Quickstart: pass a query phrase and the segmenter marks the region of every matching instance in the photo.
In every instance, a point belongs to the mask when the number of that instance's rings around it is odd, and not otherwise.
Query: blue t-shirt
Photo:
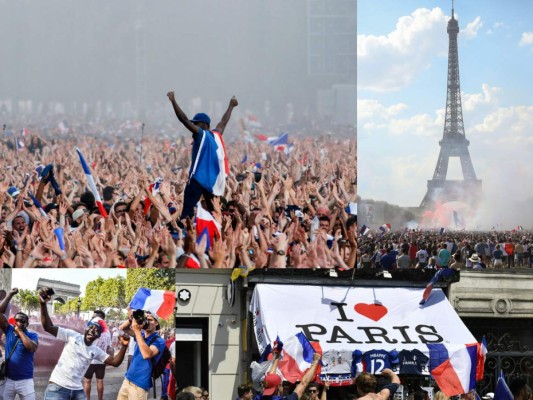
[[[410,350],[404,350],[400,351],[399,356],[399,373],[401,374],[420,375],[424,373],[429,373],[427,366],[428,360],[430,359],[417,349],[409,351]]]
[[[383,369],[387,368],[392,369],[392,364],[397,364],[398,352],[394,350],[390,352],[383,350],[373,350],[365,352],[361,357],[362,365],[362,372],[367,372],[373,374],[380,374]],[[352,361],[357,364],[359,363],[358,356],[357,351],[353,353],[354,360]]]
[[[381,267],[386,270],[392,270],[393,264],[397,263],[396,262],[396,256],[392,254],[394,253],[391,250],[391,252],[381,257]]]
[[[7,369],[7,377],[12,380],[16,381],[26,379],[33,379],[34,365],[34,353],[26,349],[21,339],[8,362]],[[5,358],[8,357],[19,338],[15,333],[13,326],[9,324],[6,330]],[[36,332],[25,331],[26,336],[32,341],[38,344],[38,336]]]
[[[144,339],[147,344],[156,346],[159,352],[153,359],[144,359],[137,344],[135,346],[130,366],[125,376],[129,381],[147,391],[152,387],[152,363],[156,363],[162,355],[165,347],[165,340],[158,336],[157,331]]]

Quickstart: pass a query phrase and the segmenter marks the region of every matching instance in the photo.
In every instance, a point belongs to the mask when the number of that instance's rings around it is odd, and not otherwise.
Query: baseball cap
[[[276,389],[281,383],[281,377],[278,375],[274,373],[268,373],[265,377],[264,382],[264,386],[263,395],[266,396],[272,396],[274,393]]]
[[[73,212],[72,217],[73,221],[75,221],[79,218],[84,215],[85,211],[85,210],[80,208]]]
[[[15,197],[19,195],[20,192],[19,191],[16,187],[12,186],[10,187],[9,187],[7,192],[11,197]]]
[[[207,124],[209,126],[211,121],[210,118],[207,114],[203,113],[197,113],[190,122],[203,122]]]

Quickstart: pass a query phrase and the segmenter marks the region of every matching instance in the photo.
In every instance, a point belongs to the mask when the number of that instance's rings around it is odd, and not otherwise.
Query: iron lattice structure
[[[447,94],[445,120],[443,138],[439,143],[440,151],[433,179],[428,181],[428,190],[420,206],[422,208],[430,208],[438,201],[442,203],[452,200],[461,200],[472,205],[476,205],[481,193],[481,180],[477,179],[468,149],[469,142],[466,138],[464,129],[461,97],[457,38],[459,31],[459,25],[454,16],[454,10],[452,6],[452,16],[447,25],[447,30],[449,37],[448,72],[447,83]],[[463,180],[447,180],[448,165],[450,157],[459,157],[463,175]]]

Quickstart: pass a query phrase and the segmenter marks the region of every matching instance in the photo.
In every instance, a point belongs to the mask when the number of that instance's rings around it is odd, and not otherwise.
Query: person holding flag
[[[214,130],[210,130],[210,117],[204,113],[197,113],[192,120],[189,120],[176,101],[174,91],[169,91],[167,95],[178,119],[192,134],[193,142],[191,164],[188,181],[184,193],[184,203],[180,219],[194,217],[194,208],[203,195],[210,211],[212,211],[211,200],[213,196],[223,196],[225,188],[225,179],[229,171],[226,154],[222,137],[225,128],[230,119],[233,108],[237,106],[238,102],[234,95],[231,99],[227,109]]]

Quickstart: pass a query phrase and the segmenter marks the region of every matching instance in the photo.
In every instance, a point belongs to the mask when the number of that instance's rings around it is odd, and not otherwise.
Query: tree
[[[111,308],[117,308],[121,309],[126,308],[127,304],[125,300],[125,279],[121,276],[105,279],[100,277],[88,283],[86,287],[85,294],[82,304],[82,310],[91,310]]]
[[[145,288],[160,290],[175,290],[175,273],[174,269],[151,268],[147,269],[136,268],[138,269],[127,269],[125,297],[128,305],[129,303],[138,289],[142,287]]]
[[[72,312],[76,313],[78,310],[78,298],[73,298],[68,300],[65,304],[55,303],[54,302],[55,311],[56,313],[63,314],[67,314]]]
[[[22,310],[27,314],[30,315],[32,311],[36,311],[39,307],[39,303],[38,298],[37,291],[35,290],[20,289],[18,294],[13,300],[14,304],[15,304]]]

